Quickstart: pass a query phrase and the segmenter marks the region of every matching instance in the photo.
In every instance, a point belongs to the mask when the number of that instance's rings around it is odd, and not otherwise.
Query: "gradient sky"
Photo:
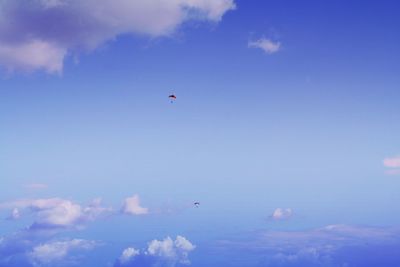
[[[69,1],[31,0],[29,4],[19,1],[2,0],[0,4],[0,148],[0,267],[51,266],[173,266],[188,265],[187,255],[192,266],[305,266],[360,267],[373,266],[398,267],[400,243],[400,87],[400,4],[393,0],[376,1],[216,0],[220,5],[213,6],[208,0],[148,1],[157,5],[171,5],[171,10],[145,9],[149,18],[123,21],[130,27],[89,27],[85,23],[68,33],[71,10],[89,18],[89,11]],[[164,27],[160,21],[177,7],[186,17]],[[161,240],[169,250],[151,254],[152,240]],[[130,247],[141,251],[124,262],[121,257],[122,251]],[[183,236],[185,245],[168,247],[168,237]],[[178,96],[173,104],[167,99],[172,92]],[[109,0],[101,0],[97,6],[106,8]],[[50,26],[39,22],[55,22],[55,34]],[[140,203],[126,201],[135,194]],[[118,0],[114,4],[124,6],[128,0]],[[194,200],[202,203],[198,209],[193,206]],[[44,256],[39,246],[46,246]],[[97,2],[87,0],[88,7]]]

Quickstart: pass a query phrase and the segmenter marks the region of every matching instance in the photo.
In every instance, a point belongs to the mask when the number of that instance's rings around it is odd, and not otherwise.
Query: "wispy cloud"
[[[385,167],[394,168],[400,168],[400,156],[395,156],[397,157],[393,157],[385,158],[383,162]]]
[[[73,240],[61,241],[55,241],[42,244],[34,246],[31,252],[28,253],[28,258],[35,266],[50,265],[56,262],[65,261],[69,255],[75,252],[91,250],[96,247],[98,243],[94,241],[79,239],[71,239]]]
[[[326,267],[359,266],[378,266],[373,263],[369,264],[368,261],[375,262],[381,262],[383,266],[392,267],[399,266],[400,260],[400,256],[397,252],[400,247],[400,229],[386,228],[365,227],[344,225],[332,225],[321,228],[301,231],[269,231],[259,232],[246,240],[224,241],[220,241],[220,248],[225,251],[235,254],[239,251],[250,253],[254,258],[259,256],[260,262],[260,266],[277,266],[286,267],[299,266]],[[386,251],[386,255],[380,255],[370,252],[382,250],[382,248]],[[353,254],[362,256],[353,256]]]
[[[25,70],[30,71],[41,69],[51,73],[60,73],[63,68],[63,62],[66,55],[84,50],[89,51],[94,49],[108,40],[112,40],[122,34],[136,34],[154,37],[171,35],[183,23],[190,20],[219,22],[226,12],[235,8],[234,0],[184,0],[164,1],[152,0],[142,1],[120,0],[87,0],[83,1],[67,0],[31,0],[28,5],[25,0],[2,0],[0,4],[0,64],[10,70]]]
[[[262,49],[265,53],[270,54],[277,53],[281,48],[281,43],[270,39],[264,38],[262,38],[257,40],[248,42],[248,47],[253,48],[257,48]]]
[[[389,157],[384,159],[383,161],[383,165],[388,168],[385,172],[387,175],[400,175],[400,156],[397,156],[393,157]]]
[[[391,170],[387,170],[386,169],[385,174],[390,175],[400,175],[400,169],[389,169]]]

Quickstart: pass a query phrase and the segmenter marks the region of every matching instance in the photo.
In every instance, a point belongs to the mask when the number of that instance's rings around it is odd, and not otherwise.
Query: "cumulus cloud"
[[[257,48],[262,49],[265,53],[270,54],[272,54],[278,52],[281,48],[281,44],[280,42],[276,42],[266,38],[261,38],[261,39],[253,41],[249,41],[248,43],[248,47],[253,48]]]
[[[190,264],[189,257],[189,253],[195,249],[195,245],[194,245],[188,240],[184,237],[178,235],[175,240],[168,237],[163,240],[154,240],[149,243],[147,249],[142,252],[133,248],[129,248],[125,249],[120,257],[113,266],[118,267],[123,266],[130,267],[134,267],[138,266],[142,267],[153,266],[167,266],[171,267],[179,265],[186,265]]]
[[[11,70],[19,69],[26,70],[34,70],[41,69],[51,73],[58,73],[62,71],[64,58],[68,54],[83,50],[92,50],[107,41],[113,39],[122,34],[139,34],[152,37],[167,36],[171,34],[182,24],[191,20],[218,22],[226,12],[235,8],[234,0],[89,0],[82,1],[68,0],[32,0],[28,3],[24,0],[2,0],[0,4],[0,64]]]
[[[0,267],[28,267],[51,266],[71,266],[77,263],[77,260],[80,259],[83,253],[93,249],[101,243],[95,241],[79,239],[73,239],[55,240],[53,234],[32,232],[28,230],[21,230],[9,236],[0,239]]]
[[[148,209],[140,206],[140,199],[138,195],[134,195],[134,196],[125,199],[125,200],[121,209],[122,213],[132,215],[141,215],[148,214]]]
[[[82,206],[69,200],[58,198],[52,198],[48,199],[30,199],[13,201],[0,204],[0,208],[11,208],[18,211],[19,216],[19,209],[26,209],[35,215],[35,220],[30,229],[34,230],[39,229],[46,229],[65,228],[76,227],[86,222],[91,221],[106,213],[111,211],[111,209],[102,206],[100,198],[95,200],[87,206]]]
[[[179,261],[183,264],[190,264],[190,262],[188,259],[189,252],[193,251],[196,247],[195,245],[194,245],[188,240],[184,237],[178,235],[174,243],[178,256],[180,260]]]
[[[83,252],[88,251],[100,244],[96,241],[91,241],[80,239],[71,239],[57,240],[60,230],[69,229],[76,229],[82,226],[86,222],[97,219],[101,216],[105,215],[112,211],[110,208],[103,207],[101,199],[96,199],[87,205],[81,205],[65,199],[57,198],[51,198],[47,199],[26,199],[2,203],[0,203],[0,209],[11,209],[10,219],[17,219],[26,216],[29,218],[33,217],[33,223],[28,227],[0,239],[0,267],[9,267],[68,266],[75,265]]]
[[[177,236],[176,240],[174,241],[169,237],[162,241],[154,240],[150,242],[147,250],[147,254],[149,255],[163,258],[178,262],[182,264],[189,264],[188,255],[189,252],[195,249],[195,246],[189,241],[185,238],[181,236]]]
[[[120,255],[119,261],[123,264],[128,263],[126,262],[132,261],[134,257],[140,254],[140,251],[135,249],[131,247],[130,247],[128,248],[127,248],[123,251],[121,257]]]
[[[37,200],[32,203],[31,209],[35,211],[37,215],[36,227],[52,227],[50,226],[59,227],[67,227],[75,225],[84,220],[84,215],[82,209],[80,205],[68,200],[58,199],[46,199],[42,200]]]
[[[284,209],[280,208],[277,208],[270,217],[274,220],[280,221],[278,220],[286,220],[292,217],[293,216],[293,212],[292,209],[288,208]]]
[[[97,242],[80,239],[74,239],[66,241],[56,241],[50,242],[33,247],[32,251],[28,253],[28,259],[36,265],[40,265],[44,264],[48,265],[53,263],[59,261],[65,260],[71,253],[78,251],[86,250],[90,250],[94,248],[97,244]]]

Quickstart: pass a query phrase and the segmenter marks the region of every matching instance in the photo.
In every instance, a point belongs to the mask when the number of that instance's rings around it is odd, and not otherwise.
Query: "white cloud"
[[[102,206],[100,198],[95,200],[86,207],[68,200],[57,198],[52,198],[48,199],[37,199],[29,200],[31,199],[13,201],[0,204],[0,208],[18,210],[18,216],[19,214],[19,209],[26,209],[35,214],[35,222],[32,224],[31,229],[38,229],[55,228],[59,227],[64,228],[79,226],[85,222],[94,220],[103,214],[111,211],[111,209]]]
[[[64,58],[70,52],[85,50],[92,50],[107,41],[112,40],[122,34],[139,34],[152,37],[172,35],[180,25],[191,20],[218,22],[226,12],[235,8],[234,0],[98,0],[87,0],[83,1],[67,0],[31,0],[28,6],[25,0],[2,0],[0,4],[0,64],[11,70],[17,69],[28,70],[42,69],[51,73],[58,73],[62,71]]]
[[[385,171],[385,174],[390,175],[400,175],[400,156],[398,156],[394,157],[384,158],[383,163],[385,167],[390,168]]]
[[[277,220],[285,220],[291,218],[293,216],[293,212],[292,209],[288,208],[287,209],[277,208],[273,213],[271,216],[272,219]]]
[[[185,237],[179,236],[178,235],[174,243],[176,248],[177,253],[179,256],[179,262],[183,264],[190,264],[189,258],[188,257],[190,252],[194,250],[197,247],[194,245],[188,240]]]
[[[185,237],[181,236],[177,236],[177,237],[174,243],[175,243],[176,248],[182,251],[187,251],[187,252],[191,251],[195,249],[195,246],[188,240]]]
[[[122,207],[122,213],[126,214],[135,215],[141,215],[148,214],[148,209],[140,206],[140,199],[138,195],[134,195],[134,196],[127,198],[126,198]]]
[[[365,227],[345,225],[330,225],[322,228],[300,231],[262,231],[258,232],[254,235],[243,240],[229,241],[220,241],[220,253],[228,253],[226,257],[230,256],[233,261],[236,256],[240,258],[241,252],[248,251],[255,258],[263,258],[262,266],[268,267],[273,266],[291,267],[295,266],[326,267],[342,267],[349,260],[354,262],[349,266],[365,266],[367,253],[371,254],[371,251],[384,251],[389,253],[384,256],[375,256],[375,262],[384,262],[386,256],[393,257],[389,262],[393,262],[393,258],[398,263],[400,259],[398,252],[400,245],[400,229],[391,228]],[[353,252],[363,257],[353,257]],[[361,258],[361,262],[355,262],[354,260],[360,261]],[[388,264],[388,266],[397,266]]]
[[[83,212],[85,220],[88,221],[92,221],[100,217],[105,214],[112,212],[114,210],[110,207],[107,207],[103,206],[103,203],[101,198],[95,198],[90,204],[83,208]]]
[[[174,244],[173,240],[169,237],[168,237],[161,241],[157,240],[154,240],[150,242],[148,247],[147,252],[149,255],[163,257],[168,258],[172,258],[176,257],[174,248]]]
[[[18,220],[21,216],[20,212],[18,208],[14,208],[11,213],[9,217],[7,218],[10,220]]]
[[[255,41],[249,41],[248,46],[248,47],[253,48],[257,48],[262,49],[265,53],[270,54],[272,54],[278,52],[281,48],[281,43],[279,42],[275,42],[269,39],[263,38],[260,39]]]
[[[394,168],[400,168],[400,156],[396,157],[385,158],[383,162],[385,167]]]
[[[130,261],[136,256],[140,254],[140,251],[135,249],[131,247],[127,248],[122,252],[122,253],[119,259],[122,264],[124,264]]]
[[[84,214],[81,206],[72,202],[68,200],[54,199],[50,199],[48,200],[38,200],[32,203],[32,208],[37,210],[37,224],[45,226],[55,226],[66,227],[75,225],[79,223],[83,218]]]
[[[189,257],[189,253],[197,247],[188,240],[182,236],[177,236],[175,240],[168,237],[163,240],[152,240],[148,245],[147,249],[142,253],[138,250],[131,247],[125,249],[119,259],[114,266],[138,266],[142,267],[153,266],[170,266],[172,267],[178,265],[190,265]]]
[[[98,244],[94,241],[90,241],[81,239],[74,239],[67,241],[56,241],[38,245],[34,247],[28,256],[32,262],[40,265],[43,264],[51,264],[51,263],[63,260],[73,251],[86,250],[91,250]]]
[[[336,249],[344,246],[362,244],[366,242],[387,242],[394,241],[399,237],[400,233],[399,229],[384,228],[366,227],[339,224],[337,225],[329,225],[325,227],[315,229],[300,231],[265,231],[260,233],[255,243],[260,244],[262,243],[262,248],[267,249],[294,248],[303,248],[310,247],[317,248],[320,250]]]
[[[84,253],[102,244],[101,242],[79,239],[66,239],[60,240],[54,239],[59,232],[55,231],[33,231],[29,228],[24,228],[0,239],[0,267],[30,267],[53,266],[79,266],[79,262]]]
[[[40,40],[30,40],[23,43],[14,44],[0,43],[0,63],[6,67],[9,71],[13,71],[17,69],[28,71],[38,69],[42,69],[50,73],[60,73],[62,70],[64,58],[67,52],[65,48]]]
[[[169,237],[168,237],[161,241],[157,240],[150,241],[147,251],[147,255],[155,256],[176,261],[182,264],[189,264],[190,262],[188,259],[188,253],[195,249],[195,246],[189,241],[185,238],[181,236],[177,236],[176,240],[174,241]]]
[[[272,259],[273,263],[274,261],[278,262],[282,264],[287,263],[295,264],[299,262],[299,261],[306,262],[313,265],[315,264],[319,265],[323,264],[325,266],[330,266],[329,261],[330,263],[331,259],[328,255],[322,254],[320,252],[317,248],[311,247],[305,247],[307,248],[302,248],[297,251],[289,253],[286,253],[280,252],[275,255],[273,255]]]

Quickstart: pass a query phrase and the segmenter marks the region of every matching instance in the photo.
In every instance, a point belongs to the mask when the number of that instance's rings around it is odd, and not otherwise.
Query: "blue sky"
[[[0,267],[19,266],[238,266],[398,266],[400,210],[400,142],[400,100],[399,5],[396,1],[281,1],[245,0],[108,1],[33,0],[29,2],[5,0],[0,2],[0,185]],[[178,99],[171,104],[167,96],[173,93]],[[202,203],[198,209],[192,205],[195,201]],[[368,258],[371,250],[377,252]]]

